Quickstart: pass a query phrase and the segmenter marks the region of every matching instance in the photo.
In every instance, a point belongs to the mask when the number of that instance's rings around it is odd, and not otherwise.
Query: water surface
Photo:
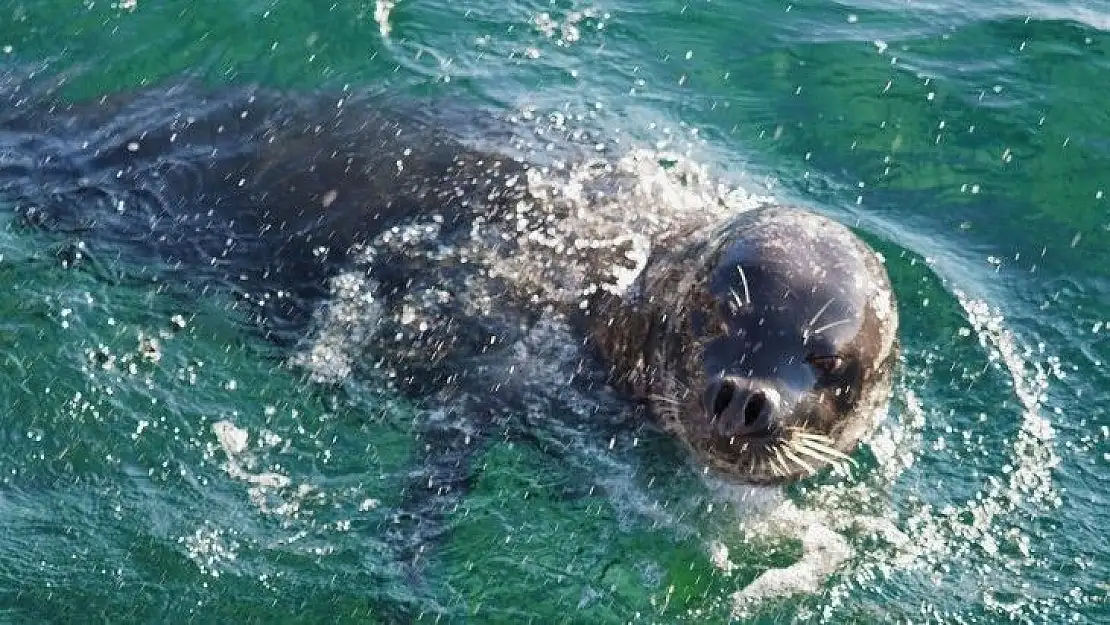
[[[70,75],[64,94],[76,99],[128,91],[190,72],[213,84],[249,81],[293,89],[366,89],[448,100],[513,117],[524,125],[553,122],[614,159],[636,147],[674,151],[751,192],[795,202],[853,224],[885,255],[899,299],[905,352],[889,417],[849,478],[827,475],[778,492],[729,490],[706,481],[664,437],[579,442],[569,462],[526,442],[496,444],[482,454],[477,481],[449,522],[451,532],[414,574],[384,539],[414,455],[413,405],[355,383],[337,393],[281,366],[281,350],[246,331],[226,302],[139,280],[111,280],[95,270],[67,268],[54,251],[74,241],[21,228],[8,213],[0,239],[0,363],[0,437],[0,613],[6,621],[240,622],[721,622],[739,606],[756,621],[1103,622],[1108,570],[1103,480],[1109,478],[1110,253],[1110,119],[1104,95],[1110,80],[1110,5],[1105,2],[664,2],[660,0],[444,2],[71,2],[28,0],[0,5],[0,56],[7,67]],[[792,577],[752,584],[762,573],[799,562]],[[158,360],[141,347],[152,336],[161,342]]]

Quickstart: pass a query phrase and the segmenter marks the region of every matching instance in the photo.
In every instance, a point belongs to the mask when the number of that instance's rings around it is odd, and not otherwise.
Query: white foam
[[[583,29],[591,27],[595,30],[601,30],[605,28],[609,15],[594,7],[586,7],[580,10],[569,11],[564,16],[554,16],[548,11],[538,13],[532,19],[533,27],[547,39],[553,42],[557,47],[568,47],[580,41]]]
[[[283,517],[296,518],[300,512],[302,504],[315,490],[310,484],[302,484],[293,489],[293,478],[274,470],[258,470],[259,460],[250,450],[250,436],[248,431],[227,420],[222,420],[213,424],[211,428],[226,458],[222,466],[230,477],[249,485],[247,491],[250,501],[264,513]],[[260,437],[261,446],[271,446],[281,439],[265,429]]]
[[[207,521],[202,527],[198,528],[191,534],[178,538],[178,543],[184,545],[188,556],[197,566],[202,574],[220,578],[221,573],[228,570],[229,566],[237,560],[240,543],[234,537],[236,533],[232,530],[227,530],[217,527]]]
[[[255,458],[247,453],[249,440],[249,435],[246,430],[239,428],[229,421],[222,420],[212,424],[212,430],[225,454],[227,459],[224,467],[229,476],[263,488],[276,489],[283,488],[291,484],[291,479],[287,476],[272,472],[264,472],[253,473],[248,469],[255,464]]]
[[[750,610],[768,599],[777,599],[798,594],[813,594],[819,591],[827,578],[837,571],[855,552],[846,539],[832,528],[828,515],[817,511],[801,509],[785,500],[770,516],[747,527],[759,535],[793,535],[801,539],[803,554],[799,560],[785,567],[769,569],[732,596],[734,618],[745,618],[751,615]]]
[[[378,284],[359,269],[334,276],[329,283],[330,298],[323,313],[323,318],[317,320],[314,335],[306,342],[306,346],[292,356],[291,362],[307,371],[312,381],[318,383],[337,383],[347,378],[353,370],[355,361],[362,354],[362,350],[374,333],[381,315],[381,308],[373,293]]]
[[[519,241],[523,244],[510,258],[490,259],[491,273],[526,283],[530,288],[544,292],[549,299],[572,305],[580,294],[596,287],[621,292],[637,278],[657,240],[682,228],[716,223],[742,210],[749,210],[770,201],[712,178],[707,168],[681,155],[634,148],[615,162],[593,159],[553,168],[534,168],[528,171],[526,182],[531,203],[523,208],[530,222],[543,225]]]

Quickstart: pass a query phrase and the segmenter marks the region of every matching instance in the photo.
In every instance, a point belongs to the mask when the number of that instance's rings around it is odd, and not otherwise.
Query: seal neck
[[[655,244],[638,278],[621,294],[599,289],[587,298],[585,307],[576,316],[577,323],[581,324],[592,345],[608,371],[607,382],[619,390],[644,401],[658,388],[667,361],[689,344],[684,328],[692,307],[698,306],[701,301],[697,294],[704,291],[704,265],[710,237],[710,229],[698,229],[684,235],[674,235]]]

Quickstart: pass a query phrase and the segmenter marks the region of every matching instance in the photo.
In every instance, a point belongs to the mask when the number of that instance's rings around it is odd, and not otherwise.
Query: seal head
[[[616,379],[643,396],[662,427],[686,444],[701,462],[735,481],[758,484],[784,483],[815,473],[827,465],[850,461],[848,455],[873,426],[889,396],[898,322],[889,280],[878,255],[846,227],[830,219],[799,210],[771,207],[743,213],[728,223],[662,242],[647,264],[635,291],[622,298],[627,322],[608,324],[599,341],[613,364]]]

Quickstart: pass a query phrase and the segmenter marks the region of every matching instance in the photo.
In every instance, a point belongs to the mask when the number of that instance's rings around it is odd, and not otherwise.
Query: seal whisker
[[[829,307],[835,300],[835,298],[830,298],[817,312],[810,321],[807,325],[807,334],[815,325],[820,318],[826,311]]]
[[[828,446],[832,444],[831,440],[820,435],[816,435],[805,432],[793,432],[790,437],[790,441],[802,444],[812,441],[822,445]]]
[[[744,308],[744,303],[741,299],[738,293],[736,293],[735,289],[730,288],[729,291],[735,303],[737,309],[739,310]]]
[[[773,448],[774,458],[781,466],[783,469],[784,475],[790,473],[790,467],[783,455],[782,450],[783,445],[777,443]]]
[[[839,460],[845,461],[855,466],[857,465],[856,461],[846,454],[829,445],[813,439],[803,439],[798,442],[803,442],[807,447],[829,455]]]
[[[800,454],[807,456],[824,464],[831,464],[834,460],[818,451],[807,447],[799,442],[791,442],[791,448]]]
[[[845,455],[836,450],[832,440],[822,435],[807,433],[796,433],[790,440],[790,444],[796,449],[801,449],[803,448],[815,453],[832,458]]]
[[[852,320],[848,318],[833,322],[820,327],[813,331],[814,335],[820,334],[825,331],[832,328],[852,322]]]
[[[804,469],[809,475],[815,474],[816,470],[813,466],[806,462],[796,454],[794,453],[792,444],[786,444],[782,450],[785,456],[797,465]]]
[[[766,461],[767,466],[771,469],[774,474],[779,477],[785,477],[785,473],[778,466],[773,460],[773,458],[769,457]]]
[[[779,461],[781,458],[776,457],[777,450],[776,449],[777,445],[769,447],[764,447],[764,453],[763,460],[767,466],[771,468],[776,475],[780,476],[784,476],[785,465],[780,465]]]
[[[807,429],[795,428],[790,431],[793,437],[798,438],[802,438],[814,440],[831,445],[833,442],[832,438],[826,435],[812,432]]]
[[[797,434],[791,438],[799,444],[808,445],[815,448],[820,449],[824,448],[835,449],[834,445],[832,440],[819,435],[801,434]]]
[[[745,296],[746,303],[750,306],[752,302],[751,295],[747,278],[742,265],[738,264],[737,263],[736,267],[741,279],[742,284]]]
[[[826,465],[835,471],[847,472],[849,466],[855,466],[855,462],[849,457],[846,461],[839,458],[824,455],[825,452],[813,449],[800,444],[796,444],[791,448],[800,454],[819,460],[822,464]],[[816,467],[811,474],[816,472]]]

